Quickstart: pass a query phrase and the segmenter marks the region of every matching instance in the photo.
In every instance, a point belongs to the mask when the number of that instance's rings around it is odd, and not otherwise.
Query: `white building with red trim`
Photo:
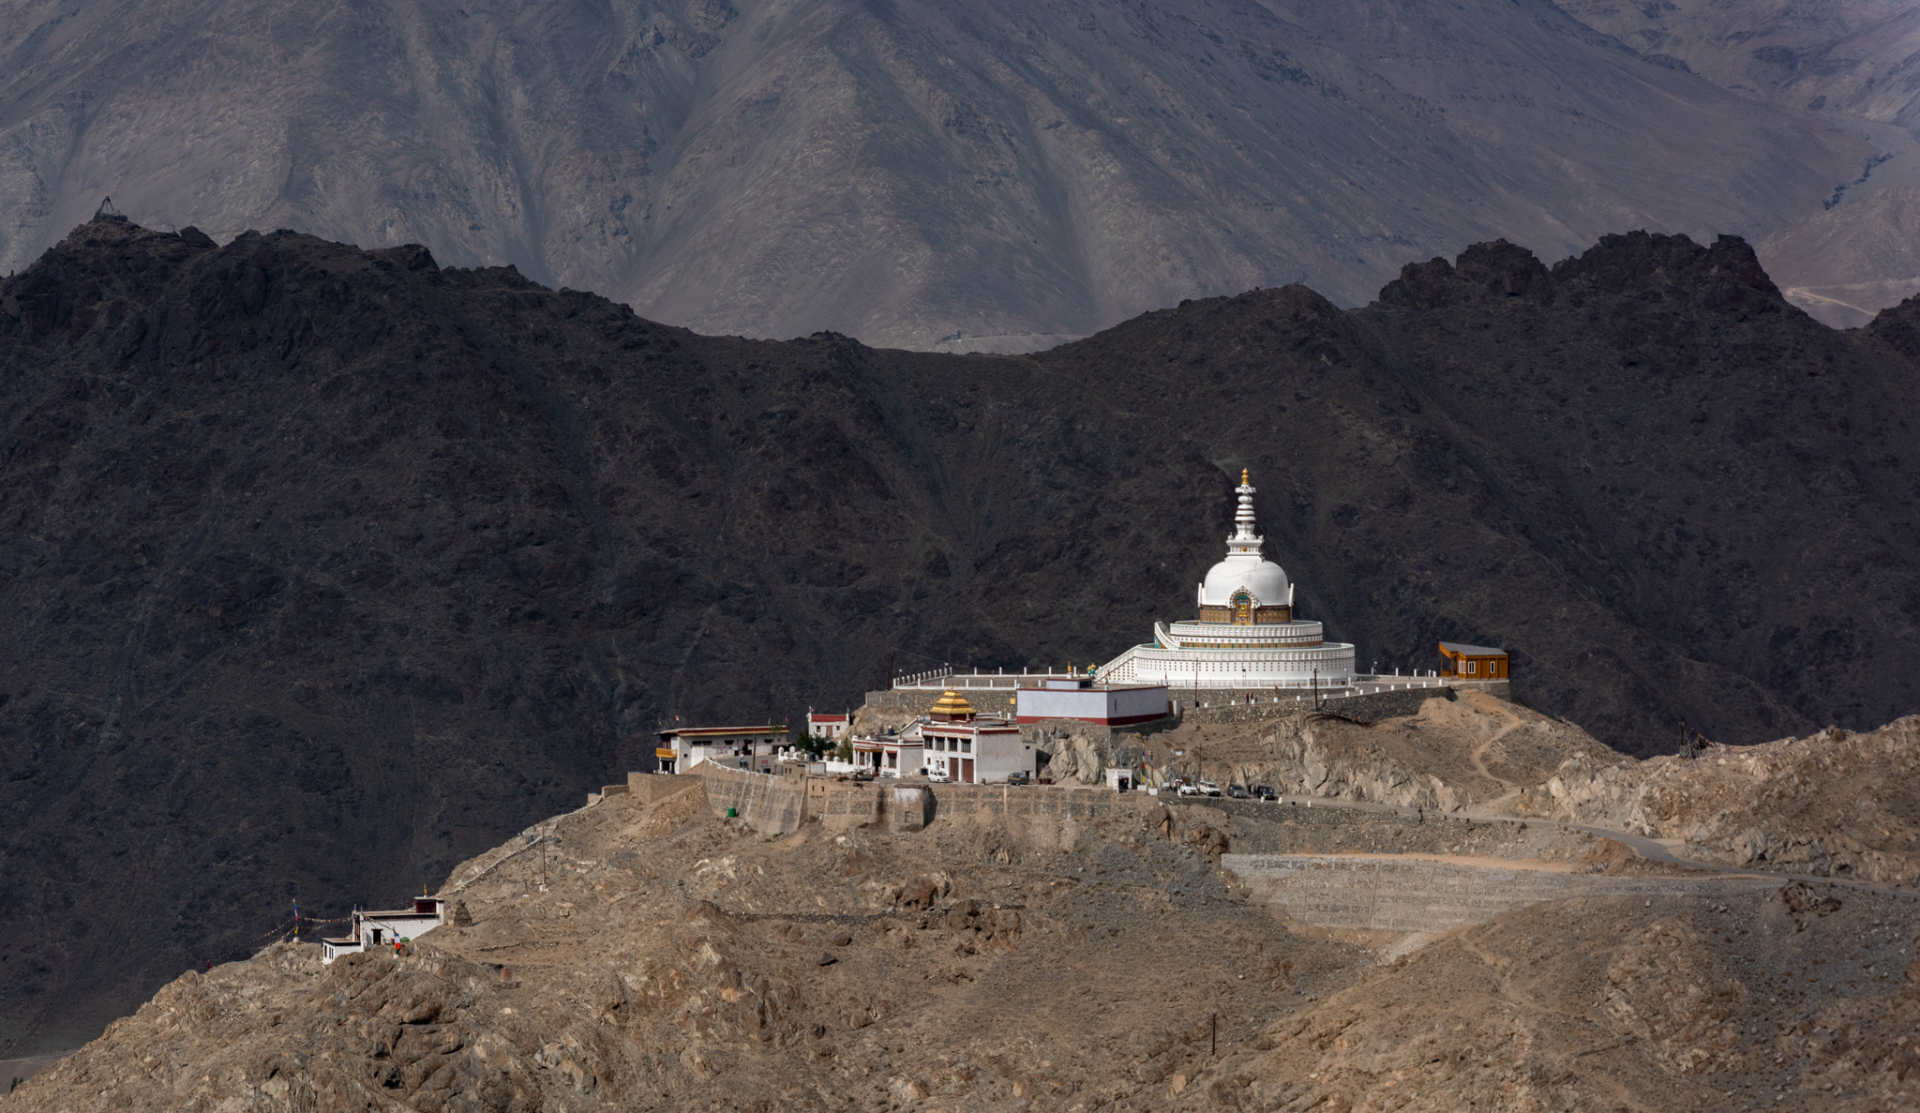
[[[808,734],[837,742],[845,737],[850,728],[851,717],[848,713],[836,714],[813,713],[810,709],[808,717]]]

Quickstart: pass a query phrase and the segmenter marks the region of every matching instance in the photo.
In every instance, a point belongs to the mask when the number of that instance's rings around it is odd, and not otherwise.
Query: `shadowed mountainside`
[[[0,271],[24,266],[107,197],[149,227],[199,226],[222,242],[248,228],[290,228],[374,248],[417,242],[459,266],[511,263],[538,282],[600,291],[649,317],[714,333],[790,337],[828,328],[885,346],[1033,350],[1186,298],[1302,281],[1342,304],[1362,303],[1406,261],[1502,236],[1559,257],[1618,227],[1758,238],[1806,219],[1879,148],[1797,109],[1756,102],[1635,54],[1542,0],[1161,3],[1154,0],[803,0],[637,0],[633,3],[386,0],[340,7],[270,0],[27,0],[0,13]]]
[[[870,349],[829,333],[787,343],[697,336],[585,293],[546,291],[509,270],[443,270],[417,246],[368,253],[289,232],[215,243],[99,218],[0,287],[0,593],[12,618],[0,640],[0,1018],[0,1053],[73,1045],[190,963],[255,942],[298,896],[308,912],[390,900],[645,759],[662,719],[755,719],[847,704],[877,682],[886,652],[1002,666],[1104,660],[1190,608],[1191,586],[1221,554],[1239,468],[1252,468],[1267,551],[1299,582],[1301,609],[1383,666],[1432,667],[1440,637],[1509,646],[1521,697],[1635,754],[1670,749],[1682,717],[1720,741],[1754,742],[1827,725],[1871,728],[1915,706],[1920,604],[1915,413],[1920,304],[1902,304],[1863,332],[1835,333],[1785,303],[1743,242],[1617,235],[1550,269],[1505,243],[1408,268],[1370,307],[1345,312],[1301,286],[1184,304],[1034,357],[951,356]]]

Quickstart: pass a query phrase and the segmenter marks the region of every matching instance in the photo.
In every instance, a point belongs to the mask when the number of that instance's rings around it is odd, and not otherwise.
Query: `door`
[[[964,783],[974,783],[974,759],[968,758],[963,758],[960,763],[961,765],[961,781]]]

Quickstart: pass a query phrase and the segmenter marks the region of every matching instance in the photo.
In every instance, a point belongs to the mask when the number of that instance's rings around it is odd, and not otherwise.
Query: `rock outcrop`
[[[1912,887],[1920,884],[1920,817],[1913,809],[1913,788],[1902,772],[1920,758],[1920,717],[1907,717],[1871,732],[1855,733],[1833,728],[1807,737],[1745,747],[1712,746],[1692,757],[1663,757],[1637,763],[1597,763],[1586,755],[1571,756],[1545,784],[1522,795],[1513,805],[1519,813],[1615,828],[1684,844],[1683,856],[1733,866],[1854,879]]]

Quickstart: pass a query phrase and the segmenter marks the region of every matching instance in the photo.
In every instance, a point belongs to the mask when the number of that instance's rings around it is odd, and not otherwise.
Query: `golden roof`
[[[956,717],[974,715],[974,710],[966,699],[953,690],[946,690],[931,708],[932,714]]]

